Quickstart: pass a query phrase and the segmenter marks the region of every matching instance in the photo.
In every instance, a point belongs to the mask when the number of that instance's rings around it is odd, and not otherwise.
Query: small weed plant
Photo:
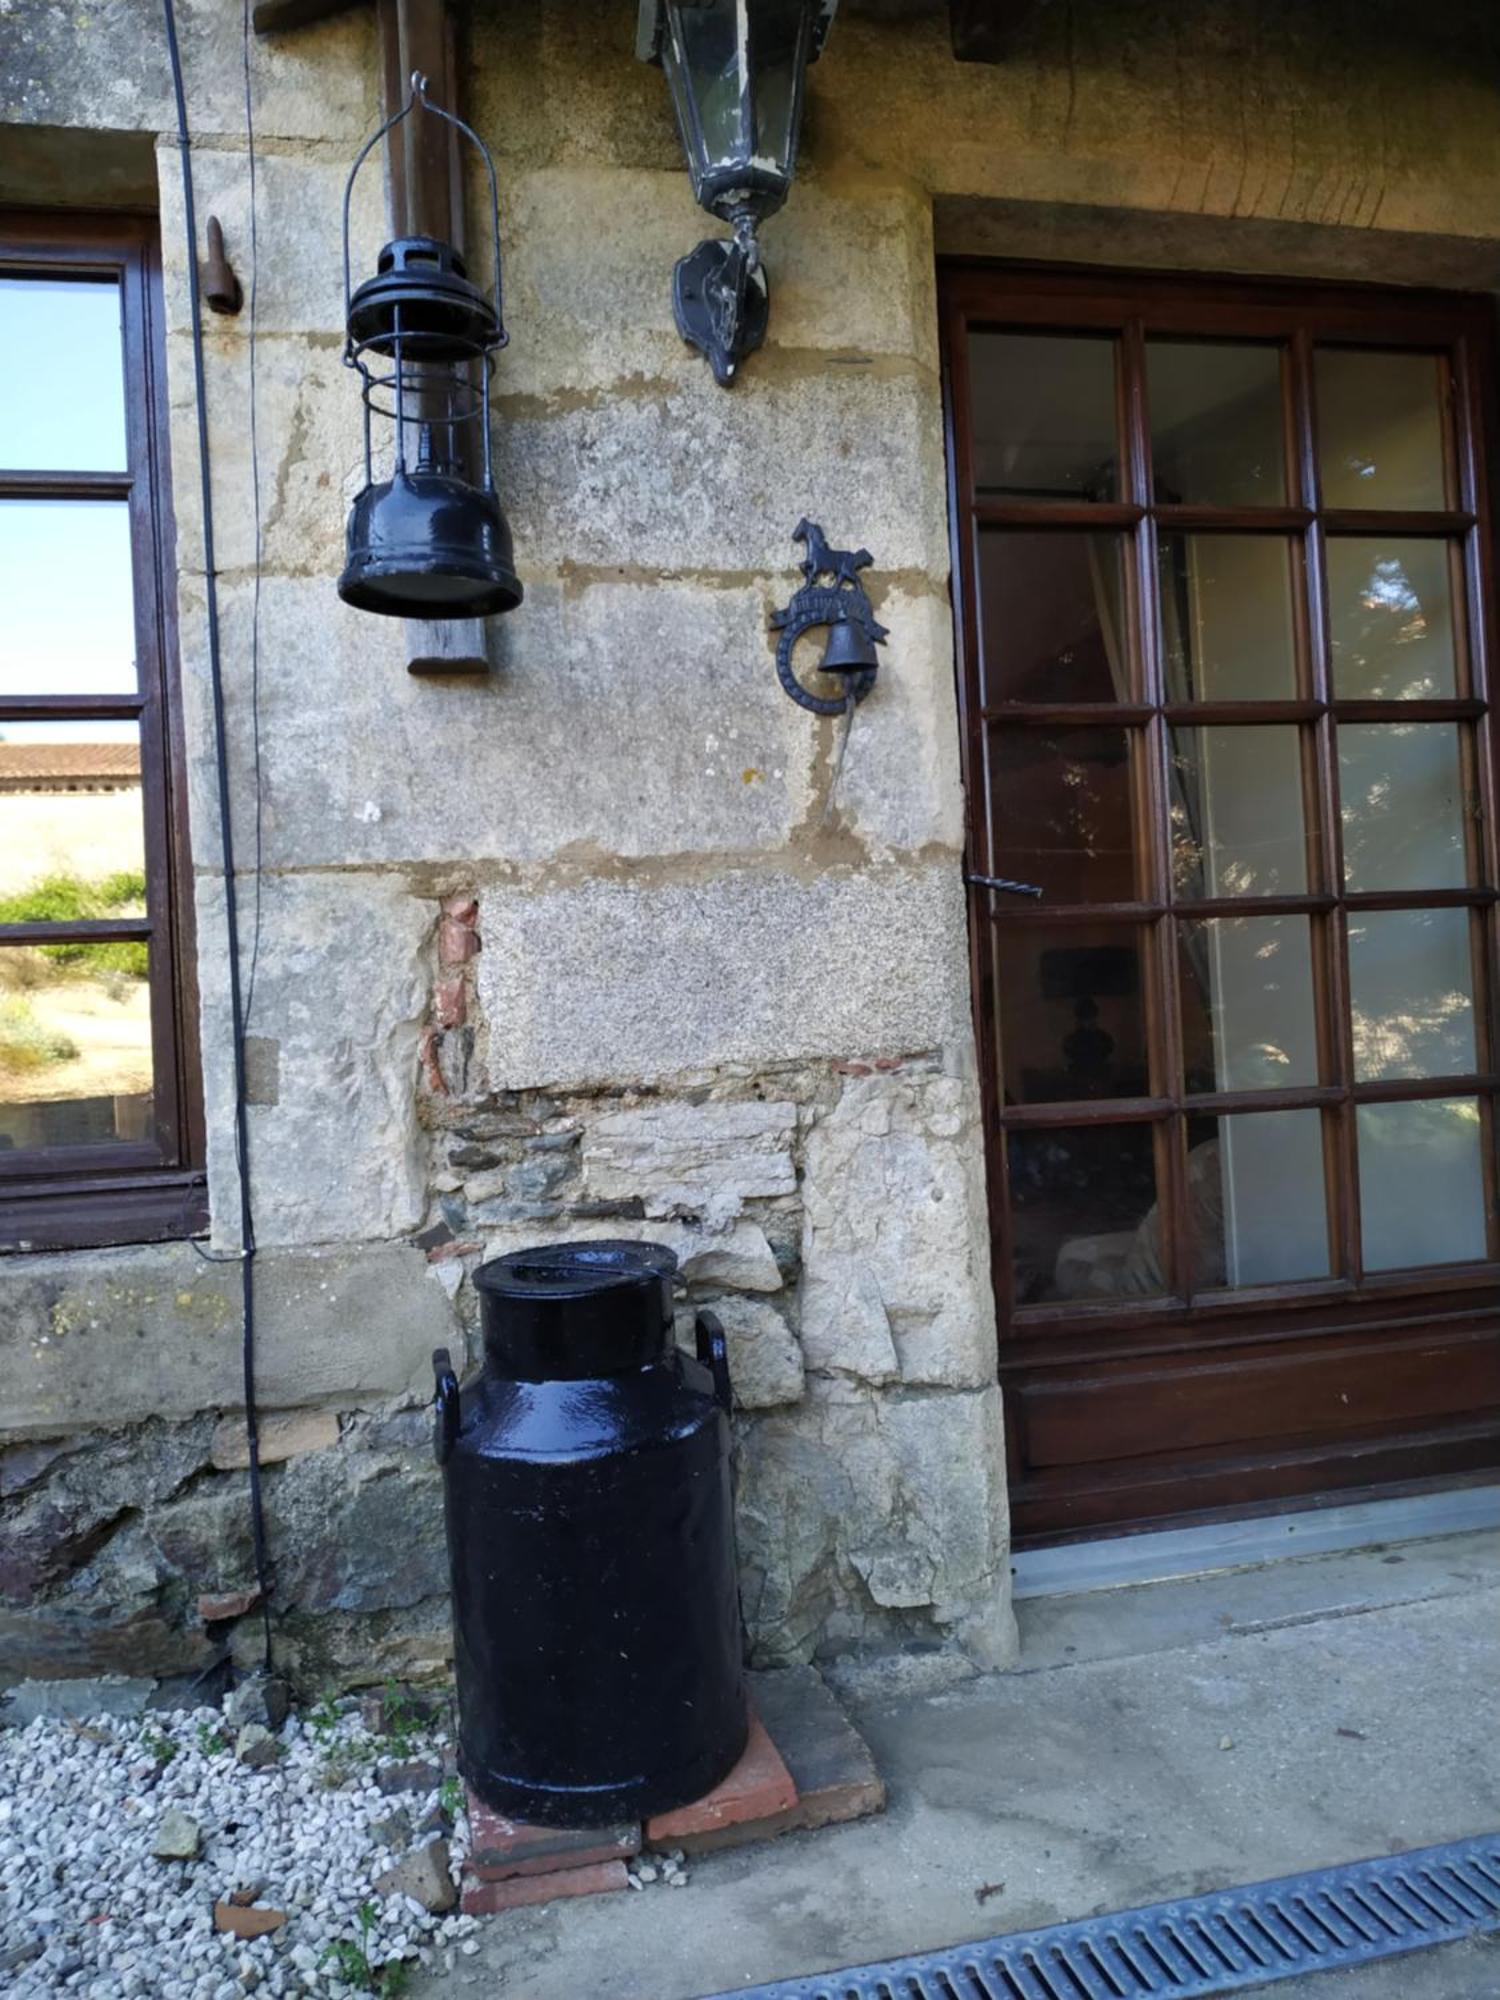
[[[409,1990],[410,1968],[404,1961],[391,1961],[376,1967],[369,1958],[369,1945],[376,1918],[375,1906],[368,1901],[361,1904],[357,1913],[359,1939],[336,1939],[325,1948],[324,1958],[342,1982],[358,1991],[380,1996],[380,2000],[397,2000]]]

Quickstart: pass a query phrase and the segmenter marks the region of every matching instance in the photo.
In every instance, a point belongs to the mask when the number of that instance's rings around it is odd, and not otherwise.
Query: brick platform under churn
[[[884,1809],[885,1789],[868,1750],[813,1667],[800,1667],[750,1674],[752,1722],[745,1753],[721,1784],[698,1801],[647,1821],[568,1831],[509,1821],[469,1794],[470,1849],[465,1869],[461,1908],[479,1916],[562,1898],[626,1889],[628,1860],[647,1848],[698,1854],[865,1816]]]

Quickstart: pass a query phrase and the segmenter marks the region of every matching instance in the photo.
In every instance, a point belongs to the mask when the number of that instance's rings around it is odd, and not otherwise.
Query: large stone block
[[[86,7],[58,6],[51,0],[9,0],[3,12],[6,59],[0,63],[0,122],[175,133],[176,118],[160,6],[152,0],[102,0]],[[284,36],[254,41],[251,52],[257,139],[334,140],[353,152],[360,138],[377,124],[378,67],[373,13],[357,7],[330,21]],[[176,9],[191,128],[196,135],[242,135],[245,127],[241,11],[214,0],[179,0]]]
[[[151,1419],[186,1420],[209,1410],[237,1408],[242,1396],[239,1266],[205,1263],[185,1244],[6,1258],[0,1265],[0,1434],[66,1435],[88,1428],[121,1426]],[[420,1252],[398,1243],[263,1251],[256,1261],[257,1386],[261,1403],[274,1410],[320,1401],[344,1407],[423,1392],[430,1382],[430,1354],[435,1345],[461,1345],[461,1331],[447,1296]]]
[[[240,921],[246,1004],[254,1034],[277,1045],[278,1086],[275,1101],[253,1104],[248,1113],[257,1238],[265,1244],[391,1238],[415,1229],[425,1209],[425,1152],[417,1116],[418,1045],[429,996],[426,947],[438,908],[389,876],[352,872],[333,875],[266,875],[258,890],[241,888]],[[200,971],[216,1010],[221,1007],[226,962],[219,884],[199,878]],[[229,1130],[226,1064],[216,1064],[209,1103]],[[211,1161],[211,1188],[216,1202],[233,1198],[232,1162]],[[253,995],[248,980],[259,902],[259,942]]]
[[[803,1358],[798,1340],[781,1311],[767,1299],[752,1297],[723,1296],[712,1300],[710,1308],[721,1321],[725,1334],[735,1404],[744,1410],[772,1408],[800,1401],[804,1388]]]
[[[341,205],[351,160],[330,147],[313,152],[268,152],[257,158],[254,223],[259,276],[255,291],[256,337],[308,334],[342,340],[345,316]],[[240,278],[246,303],[237,316],[204,315],[206,346],[213,366],[245,370],[250,326],[249,293],[256,266],[251,254],[250,179],[242,143],[221,148],[199,144],[193,150],[195,201],[200,228],[208,214],[220,219],[228,258]],[[182,329],[191,323],[180,154],[173,136],[158,143],[163,281],[169,328]],[[351,211],[353,282],[374,271],[377,252],[387,233],[383,171],[374,157],[356,181]],[[354,394],[353,378],[345,378],[345,395]]]
[[[342,335],[333,330],[319,336],[273,335],[257,342],[257,421],[254,451],[247,417],[248,345],[244,341],[216,340],[205,361],[216,565],[220,572],[278,572],[324,579],[330,592],[344,563],[347,507],[364,483],[363,437],[357,379],[341,363]],[[178,475],[174,488],[178,560],[183,569],[201,571],[204,566],[195,383],[190,335],[179,327],[167,339],[171,452]],[[259,558],[251,498],[258,465],[261,504]]]
[[[682,373],[684,350],[672,311],[672,267],[710,229],[679,160],[662,172],[582,166],[550,167],[509,177],[506,193],[505,264],[507,313],[514,335],[497,372],[502,395],[574,393]],[[767,227],[762,238],[773,302],[767,338],[772,347],[836,351],[854,369],[871,356],[903,356],[937,368],[930,205],[917,188],[871,176],[833,180],[800,178],[792,202]]]
[[[908,1383],[977,1388],[995,1379],[995,1340],[977,1091],[972,1078],[912,1067],[897,1072],[846,1079],[838,1103],[812,1125],[805,1143],[802,1338],[810,1367],[879,1382],[896,1372]]]
[[[738,1211],[746,1197],[783,1195],[795,1191],[796,1179],[790,1150],[796,1127],[796,1105],[761,1101],[689,1103],[665,1099],[590,1119],[584,1134],[582,1153],[588,1191],[593,1197],[611,1200],[640,1197],[648,1217],[687,1211],[727,1219]]]
[[[901,1621],[923,1611],[939,1636],[949,1633],[987,1665],[997,1664],[1015,1644],[1009,1606],[1007,1521],[999,1391],[993,1386],[982,1391],[918,1396],[818,1395],[785,1413],[769,1414],[746,1426],[742,1441],[739,1534],[748,1616],[759,1659],[780,1663],[810,1655],[817,1637],[863,1607],[875,1617],[871,1637],[915,1630]]]
[[[266,865],[279,868],[390,861],[505,863],[568,859],[577,867],[619,856],[749,853],[784,847],[808,812],[817,729],[780,691],[766,625],[771,589],[747,584],[722,589],[666,578],[597,582],[528,580],[525,603],[489,628],[493,673],[438,681],[406,673],[400,624],[351,610],[338,600],[328,576],[263,579],[259,613],[262,833]],[[237,825],[248,826],[252,778],[250,643],[252,584],[243,579],[219,590]],[[189,735],[206,746],[211,734],[199,580],[189,578],[182,592]],[[205,756],[195,774],[194,814],[206,854],[215,824],[212,761]],[[306,723],[315,694],[318,727]]]
[[[478,977],[487,1023],[492,1088],[660,1079],[685,1070],[726,1063],[765,1064],[854,1049],[902,1053],[968,1037],[969,1003],[963,888],[956,856],[918,867],[861,871],[835,867],[806,878],[786,872],[739,870],[709,879],[595,880],[574,888],[488,896]]]
[[[953,612],[945,592],[881,591],[878,567],[873,574],[877,614],[891,636],[879,649],[880,669],[874,691],[857,710],[834,800],[834,812],[876,859],[932,847],[962,848],[964,817],[954,665]],[[821,632],[808,641],[821,643]]]
[[[497,464],[519,548],[549,551],[580,565],[785,573],[790,531],[803,514],[818,519],[838,546],[868,546],[885,570],[919,571],[943,585],[949,568],[941,396],[937,376],[925,366],[895,358],[852,369],[838,357],[763,351],[728,394],[696,356],[682,358],[669,376],[618,383],[612,391],[498,398]]]

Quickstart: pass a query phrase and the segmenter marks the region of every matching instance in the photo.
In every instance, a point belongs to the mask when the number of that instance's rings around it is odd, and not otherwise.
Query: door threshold
[[[1169,1580],[1382,1544],[1419,1540],[1500,1526],[1500,1485],[1493,1484],[1203,1524],[1023,1550],[1012,1555],[1013,1595],[1018,1598],[1072,1594]]]

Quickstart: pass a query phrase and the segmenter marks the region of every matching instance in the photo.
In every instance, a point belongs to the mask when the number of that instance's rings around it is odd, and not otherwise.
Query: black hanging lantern
[[[353,502],[347,529],[347,561],[338,585],[340,597],[358,609],[412,620],[471,619],[512,610],[524,595],[514,569],[512,537],[494,485],[488,394],[494,356],[507,342],[501,314],[501,263],[496,175],[489,151],[468,125],[429,100],[421,74],[414,74],[408,102],[362,147],[346,184],[343,215],[346,332],[345,363],[361,375],[364,418],[365,486]],[[351,291],[349,216],[354,180],[371,150],[417,108],[454,126],[479,151],[488,172],[493,223],[494,297],[488,297],[470,280],[462,254],[449,243],[427,236],[399,237],[381,249],[375,275]],[[390,423],[389,443],[376,452],[374,419]]]
[[[679,332],[706,354],[721,386],[732,382],[740,360],[763,342],[768,316],[768,287],[757,238],[758,226],[784,204],[794,175],[806,70],[822,50],[838,0],[641,0],[638,54],[666,72],[697,201],[732,227],[732,239],[708,239],[675,266],[674,307]]]

